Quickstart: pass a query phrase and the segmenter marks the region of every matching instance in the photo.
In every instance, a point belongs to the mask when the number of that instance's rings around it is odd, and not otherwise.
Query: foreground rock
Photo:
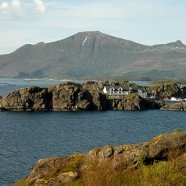
[[[139,144],[125,145],[121,145],[116,147],[110,146],[106,146],[102,148],[96,148],[85,154],[78,154],[65,157],[61,157],[42,159],[37,162],[28,176],[25,180],[28,185],[41,186],[51,186],[55,185],[57,186],[67,182],[78,180],[83,180],[84,173],[88,170],[97,169],[97,171],[105,166],[111,170],[123,171],[130,169],[137,169],[141,164],[146,165],[151,164],[156,161],[168,161],[179,160],[179,167],[180,171],[186,173],[186,132],[178,132],[176,133],[168,134],[164,134],[157,137],[152,140],[152,141]]]
[[[181,102],[173,104],[170,105],[166,105],[161,108],[161,110],[167,110],[182,111],[186,111],[186,102]]]
[[[65,83],[60,85],[54,86],[44,87],[46,88],[35,87],[25,88],[17,90],[2,97],[0,97],[0,110],[3,111],[50,111],[48,110],[57,111],[67,111],[90,110],[88,111],[95,110],[140,110],[156,108],[160,108],[163,103],[150,100],[146,100],[142,98],[136,94],[127,95],[121,99],[107,99],[106,95],[102,94],[103,84],[99,83],[92,82],[88,82],[81,85],[76,83]],[[127,82],[121,82],[124,84]]]

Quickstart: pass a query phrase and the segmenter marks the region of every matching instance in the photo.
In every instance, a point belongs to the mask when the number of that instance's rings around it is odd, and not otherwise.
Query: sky
[[[151,45],[162,43],[166,43],[179,40],[186,44],[186,0],[0,0],[0,54],[5,54],[13,51],[25,44],[35,44],[42,41],[45,42],[50,42],[62,39],[82,31],[99,31],[104,33],[144,44]]]

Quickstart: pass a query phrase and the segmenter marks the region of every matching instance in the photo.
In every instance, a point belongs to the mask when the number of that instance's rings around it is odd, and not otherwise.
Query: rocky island
[[[81,84],[71,82],[67,82],[59,85],[46,87],[44,88],[33,86],[35,87],[24,88],[17,90],[13,92],[0,97],[0,110],[3,111],[65,111],[73,111],[84,110],[89,111],[98,110],[96,111],[105,110],[141,110],[159,108],[164,104],[161,100],[151,99],[145,99],[136,93],[135,88],[131,88],[132,92],[130,94],[119,97],[110,97],[102,92],[103,87],[112,85],[113,82],[107,82],[103,83],[95,82],[88,82]],[[115,84],[119,85],[126,84],[126,82],[122,81],[120,82],[114,82],[114,86]]]
[[[152,141],[138,144],[123,145],[117,146],[106,146],[102,148],[96,148],[86,153],[81,153],[63,157],[58,157],[41,159],[35,164],[27,178],[17,182],[17,186],[22,185],[31,186],[50,186],[73,185],[114,185],[126,185],[130,186],[137,185],[161,185],[166,183],[168,185],[185,185],[186,181],[186,132],[177,131],[173,133],[160,135],[151,140]]]
[[[140,87],[135,84],[131,84],[125,81],[112,81],[98,82],[91,81],[80,84],[72,82],[67,82],[59,85],[53,86],[44,87],[44,88],[34,86],[27,88],[22,88],[13,92],[12,92],[0,97],[0,110],[3,111],[77,111],[81,110],[88,111],[115,110],[137,110],[156,109],[160,109],[162,106],[162,110],[173,110],[171,106],[164,106],[164,99],[170,98],[173,96],[185,96],[185,92],[181,91],[178,85],[174,83],[167,83],[161,84],[151,87]],[[111,96],[102,92],[105,86],[113,86],[118,87],[127,86],[130,92],[125,95],[119,96]],[[180,106],[181,102],[178,107],[176,104],[176,110],[185,110],[185,102]],[[137,92],[141,91],[145,91],[146,97],[144,97]]]

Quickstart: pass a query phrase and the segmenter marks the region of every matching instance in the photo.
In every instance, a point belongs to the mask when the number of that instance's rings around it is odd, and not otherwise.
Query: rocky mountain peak
[[[169,43],[168,44],[169,46],[174,47],[184,47],[185,45],[181,42],[183,41],[178,40],[177,41]]]
[[[45,44],[42,40],[42,42],[37,43],[35,46],[43,46]]]
[[[82,31],[84,32],[79,32],[76,34],[82,34],[95,35],[104,34],[99,31]],[[106,35],[106,34],[105,33],[105,35]]]
[[[94,39],[109,38],[115,38],[111,36],[100,32],[101,31],[87,31],[83,32],[79,32],[73,36],[81,38],[86,38],[86,36],[88,40],[88,38],[91,39],[89,38]]]
[[[182,41],[180,40],[178,40],[174,43],[177,44],[179,46],[180,46],[184,45]]]

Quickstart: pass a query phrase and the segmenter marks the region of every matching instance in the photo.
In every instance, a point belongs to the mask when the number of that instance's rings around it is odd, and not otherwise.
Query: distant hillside
[[[0,77],[40,78],[45,77],[56,78],[73,78],[88,77],[121,76],[135,77],[158,78],[182,78],[186,77],[186,46],[180,41],[152,46],[148,46],[140,44],[127,40],[107,35],[97,31],[93,32],[81,32],[65,39],[50,43],[43,43],[43,42],[33,45],[28,44],[23,46],[12,53],[5,55],[0,55]]]

